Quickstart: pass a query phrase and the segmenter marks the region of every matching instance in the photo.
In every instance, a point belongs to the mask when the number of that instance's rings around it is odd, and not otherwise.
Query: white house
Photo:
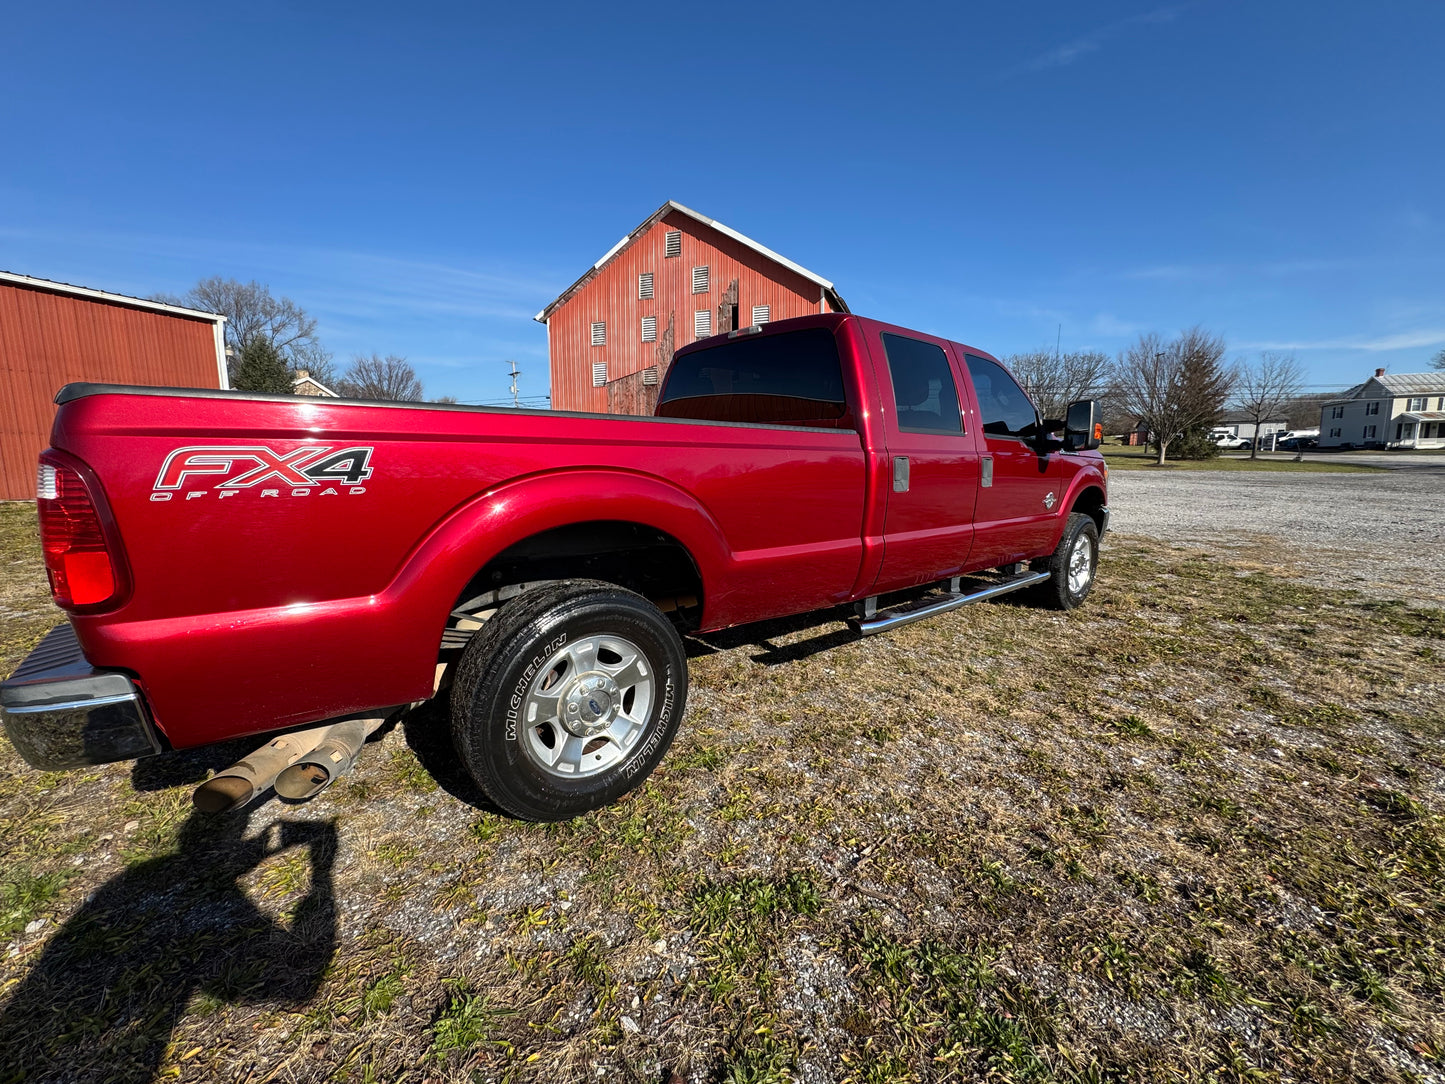
[[[1445,372],[1388,374],[1381,367],[1370,379],[1322,405],[1319,444],[1320,448],[1445,448]]]

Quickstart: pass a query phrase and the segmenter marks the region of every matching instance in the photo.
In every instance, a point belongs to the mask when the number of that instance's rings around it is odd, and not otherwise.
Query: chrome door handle
[[[893,479],[892,488],[895,493],[908,492],[910,479],[909,468],[909,458],[905,456],[897,456],[892,459],[893,469]]]

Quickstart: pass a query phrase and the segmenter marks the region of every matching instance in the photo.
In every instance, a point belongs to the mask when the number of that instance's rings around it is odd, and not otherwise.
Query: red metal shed
[[[0,499],[32,499],[35,495],[37,454],[47,445],[54,413],[53,396],[67,382],[82,381],[207,388],[228,388],[223,329],[224,316],[0,271]]]
[[[548,328],[553,409],[652,414],[658,387],[677,346],[740,327],[819,312],[849,311],[832,283],[745,236],[671,200],[635,228],[535,318]]]

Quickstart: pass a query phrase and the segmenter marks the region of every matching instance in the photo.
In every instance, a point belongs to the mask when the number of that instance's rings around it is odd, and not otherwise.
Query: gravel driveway
[[[1325,474],[1119,471],[1110,476],[1112,528],[1122,534],[1159,539],[1180,545],[1228,551],[1264,564],[1290,570],[1317,584],[1385,591],[1389,596],[1445,606],[1445,468],[1439,457],[1421,469],[1394,469],[1377,473]]]

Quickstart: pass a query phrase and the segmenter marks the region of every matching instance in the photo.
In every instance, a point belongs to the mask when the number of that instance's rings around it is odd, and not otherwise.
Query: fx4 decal
[[[184,488],[186,501],[201,498],[214,491],[223,499],[268,483],[272,488],[260,488],[261,497],[293,496],[359,494],[367,491],[363,484],[373,473],[369,462],[374,448],[355,446],[338,449],[328,445],[307,445],[283,453],[266,446],[188,446],[171,451],[160,468],[150,497],[151,501],[170,501]]]

